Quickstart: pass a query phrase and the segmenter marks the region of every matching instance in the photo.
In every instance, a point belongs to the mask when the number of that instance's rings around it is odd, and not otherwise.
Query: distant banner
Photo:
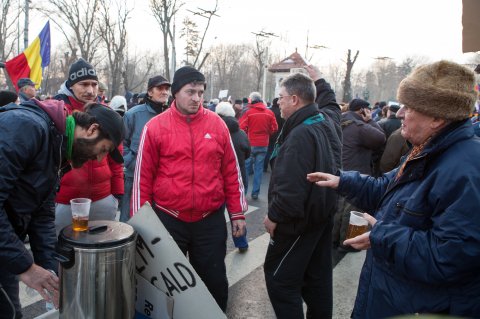
[[[168,309],[158,309],[158,307],[165,307],[165,294],[173,299],[174,303],[173,310],[173,318],[178,319],[225,319],[226,317],[200,278],[159,219],[149,204],[145,204],[128,222],[138,233],[137,246],[136,268],[137,274],[159,289],[155,292],[150,289],[148,293],[137,291],[137,299],[140,295],[146,302],[137,303],[136,311],[149,318],[148,313],[168,313]],[[161,300],[156,305],[154,300]],[[151,296],[152,292],[159,296]],[[138,290],[142,286],[136,286]]]

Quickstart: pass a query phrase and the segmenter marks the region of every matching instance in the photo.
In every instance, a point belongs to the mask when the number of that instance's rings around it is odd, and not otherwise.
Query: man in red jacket
[[[278,129],[278,127],[274,113],[268,109],[262,100],[260,93],[256,92],[251,92],[250,97],[251,103],[248,109],[240,119],[240,128],[247,133],[251,146],[251,155],[246,161],[246,169],[248,174],[251,171],[253,166],[254,175],[252,191],[252,199],[258,199],[263,172],[263,167],[268,148],[270,135],[274,134]],[[248,181],[246,183],[248,186]]]
[[[56,215],[55,222],[57,234],[66,226],[71,224],[71,216],[70,199],[81,197],[92,199],[90,214],[90,220],[115,220],[119,201],[123,195],[124,191],[123,158],[120,153],[117,159],[109,155],[100,160],[90,160],[80,168],[72,170],[63,176],[60,183],[60,188],[56,195]],[[63,83],[55,99],[64,101],[69,114],[84,110],[85,105],[96,101],[98,87],[98,78],[95,70],[91,64],[81,58],[70,66],[68,79]]]
[[[232,235],[236,237],[242,236],[245,231],[245,218],[243,214],[247,209],[240,170],[228,129],[224,122],[218,115],[202,106],[203,95],[206,86],[204,75],[192,67],[186,65],[175,72],[171,89],[172,95],[175,99],[169,109],[155,117],[146,124],[142,133],[135,171],[132,198],[133,215],[147,200],[150,204],[183,253],[187,254],[190,262],[222,310],[226,310],[228,295],[228,286],[225,263],[227,230],[223,212],[225,203],[232,223]]]

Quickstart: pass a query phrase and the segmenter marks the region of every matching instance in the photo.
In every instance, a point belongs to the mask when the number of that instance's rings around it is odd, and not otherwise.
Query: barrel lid
[[[62,229],[59,236],[59,243],[65,243],[74,247],[85,248],[104,248],[115,247],[134,240],[136,235],[136,233],[132,226],[125,223],[114,221],[98,220],[100,221],[89,221],[88,230],[79,232],[80,231],[73,231],[72,224]]]

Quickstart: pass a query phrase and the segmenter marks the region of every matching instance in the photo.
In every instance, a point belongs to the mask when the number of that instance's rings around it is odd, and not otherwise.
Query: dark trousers
[[[132,192],[133,184],[133,177],[125,177],[124,182],[124,193],[119,210],[120,210],[120,214],[119,221],[122,222],[127,222],[130,218],[130,212],[131,204],[130,206]]]
[[[307,306],[307,318],[323,319],[332,317],[333,300],[332,293],[332,267],[331,244],[331,233],[332,225],[330,221],[318,227],[316,231],[303,234],[295,237],[276,235],[270,242],[266,255],[264,270],[268,294],[276,315],[280,319],[303,319],[303,300]]]
[[[228,283],[225,263],[227,231],[225,218],[221,209],[205,218],[197,222],[187,223],[156,209],[157,214],[164,225],[178,245],[183,253],[188,256],[189,261],[212,295],[221,309],[225,312],[226,311],[228,296]]]
[[[19,298],[19,285],[18,280],[14,274],[12,274],[4,269],[0,269],[0,283],[3,289],[8,296],[10,300],[13,304],[15,308],[16,314],[16,319],[22,318],[21,310],[21,306]],[[8,300],[3,291],[0,290],[0,319],[13,319],[13,312],[12,307]]]

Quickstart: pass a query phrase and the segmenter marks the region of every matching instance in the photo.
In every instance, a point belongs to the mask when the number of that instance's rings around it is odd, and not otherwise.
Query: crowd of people
[[[306,74],[294,73],[282,80],[278,96],[270,106],[257,91],[235,101],[203,100],[207,82],[200,71],[188,65],[177,69],[171,82],[160,74],[149,78],[145,94],[108,97],[108,88],[99,81],[95,68],[87,61],[80,59],[70,66],[67,78],[53,98],[43,100],[36,98],[36,84],[26,77],[17,81],[18,92],[0,91],[0,226],[4,230],[0,235],[0,283],[21,319],[21,308],[18,293],[18,280],[35,289],[47,300],[58,306],[58,278],[49,270],[58,271],[54,256],[56,238],[62,229],[71,224],[70,199],[77,197],[91,198],[90,220],[115,220],[126,221],[148,202],[203,281],[221,309],[227,311],[228,285],[225,262],[227,233],[224,211],[228,212],[233,240],[240,253],[248,251],[246,216],[249,174],[253,177],[250,198],[258,201],[263,173],[271,167],[267,211],[263,224],[271,238],[265,258],[264,275],[268,294],[277,318],[304,318],[303,302],[307,307],[307,318],[331,318],[333,305],[332,282],[332,249],[353,252],[368,249],[352,318],[381,318],[402,314],[428,313],[476,316],[480,313],[480,280],[477,275],[480,262],[480,218],[476,211],[480,203],[480,193],[476,187],[480,173],[475,167],[480,154],[480,121],[475,109],[477,97],[473,72],[453,62],[442,61],[418,67],[399,84],[398,103],[378,102],[372,107],[368,101],[357,98],[341,105],[336,102],[335,93],[315,66],[304,66]],[[370,224],[370,231],[346,241],[349,211],[361,211]],[[0,298],[0,314],[11,313],[10,304]],[[24,241],[28,235],[33,256],[25,248]]]

